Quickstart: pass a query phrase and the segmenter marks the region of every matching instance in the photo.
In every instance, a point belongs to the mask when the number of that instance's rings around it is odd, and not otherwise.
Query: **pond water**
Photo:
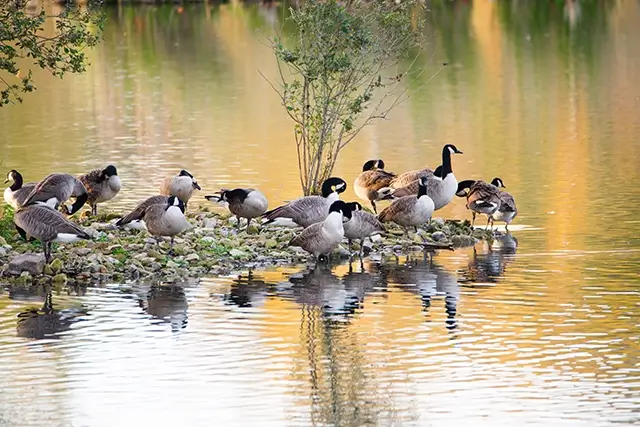
[[[133,283],[57,289],[47,299],[42,289],[23,291],[4,287],[0,297],[0,426],[51,425],[223,425],[448,426],[452,423],[477,426],[516,425],[618,426],[640,424],[640,214],[640,141],[640,2],[622,0],[614,2],[434,2],[431,6],[429,41],[419,65],[431,76],[444,61],[450,64],[426,87],[418,77],[407,82],[416,93],[387,119],[366,129],[341,156],[336,173],[352,184],[365,159],[383,158],[391,171],[438,165],[442,144],[453,143],[465,153],[453,159],[457,179],[501,177],[519,205],[512,235],[468,249],[438,253],[431,261],[420,254],[374,262],[252,271],[171,286],[160,283]],[[142,6],[109,9],[104,42],[90,54],[91,65],[86,74],[57,80],[36,72],[38,89],[21,104],[0,109],[2,169],[18,168],[30,181],[55,171],[78,173],[111,162],[117,165],[125,188],[109,208],[123,211],[157,190],[160,180],[184,167],[196,175],[206,194],[223,186],[256,186],[264,191],[272,206],[300,195],[291,126],[271,89],[257,71],[273,77],[276,65],[263,37],[286,14],[284,7],[232,4],[217,6]],[[460,199],[440,211],[447,218],[469,217]],[[344,196],[356,198],[350,187]]]

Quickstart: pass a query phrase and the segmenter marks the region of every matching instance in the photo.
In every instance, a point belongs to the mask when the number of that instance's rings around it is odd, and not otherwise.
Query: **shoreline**
[[[227,211],[223,212],[200,205],[186,216],[194,227],[175,238],[174,255],[168,256],[169,238],[161,239],[160,246],[146,230],[121,230],[113,224],[122,215],[110,213],[89,217],[84,212],[76,220],[94,239],[70,244],[54,244],[51,264],[45,264],[40,242],[24,242],[15,231],[12,238],[9,219],[13,212],[5,206],[1,230],[4,237],[0,237],[0,259],[3,265],[0,276],[0,284],[38,285],[55,284],[84,285],[97,282],[123,283],[138,279],[161,280],[168,283],[230,273],[235,270],[250,268],[260,269],[304,263],[312,256],[298,248],[288,246],[289,241],[301,228],[270,226],[257,226],[254,221],[248,229],[245,225],[238,234],[236,227],[236,218]],[[380,259],[385,256],[413,251],[445,250],[471,246],[482,240],[487,240],[494,236],[492,232],[471,228],[468,220],[459,221],[434,218],[429,226],[410,233],[410,241],[405,238],[403,229],[393,224],[386,224],[387,233],[367,239],[364,245],[364,258]],[[349,259],[348,242],[344,241],[331,255],[331,259]],[[352,247],[353,258],[358,259],[359,245],[355,241]]]

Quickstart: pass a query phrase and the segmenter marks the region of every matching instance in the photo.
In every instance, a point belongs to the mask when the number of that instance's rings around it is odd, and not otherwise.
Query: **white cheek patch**
[[[455,152],[453,148],[452,147],[448,147],[449,150],[451,154],[454,154]]]

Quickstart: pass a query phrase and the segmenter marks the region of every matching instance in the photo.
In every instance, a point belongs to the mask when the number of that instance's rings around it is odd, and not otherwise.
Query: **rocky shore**
[[[0,223],[0,259],[1,266],[0,284],[84,284],[100,282],[121,282],[143,278],[172,282],[212,275],[226,274],[240,268],[260,268],[304,262],[310,256],[299,248],[288,247],[288,243],[299,229],[252,225],[237,232],[236,219],[228,214],[215,212],[205,206],[187,215],[194,228],[175,238],[174,255],[168,256],[169,240],[162,240],[160,244],[144,230],[122,230],[113,225],[120,215],[110,214],[91,217],[81,216],[78,221],[94,239],[66,245],[54,245],[52,262],[46,265],[39,242],[25,242],[16,233],[11,220],[12,211],[6,208]],[[384,236],[374,236],[372,243],[368,239],[364,245],[364,256],[379,258],[401,252],[454,248],[473,245],[478,241],[492,237],[492,232],[471,228],[468,221],[452,221],[434,218],[430,226],[411,233],[409,241],[401,228],[391,225]],[[346,241],[331,256],[349,258]],[[360,248],[355,241],[351,249],[356,253]]]

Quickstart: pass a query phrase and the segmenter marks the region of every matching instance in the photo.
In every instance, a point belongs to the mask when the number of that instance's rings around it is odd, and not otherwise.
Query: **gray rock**
[[[437,225],[441,227],[444,226],[445,222],[446,221],[442,218],[438,217],[434,218],[432,218],[432,224]]]
[[[181,265],[177,263],[172,260],[168,260],[170,261],[167,261],[166,266],[168,268],[179,268],[180,266]]]
[[[246,252],[236,249],[232,249],[229,251],[229,255],[235,258],[237,258],[244,257],[248,255]]]
[[[192,261],[196,261],[200,260],[200,256],[196,253],[192,253],[188,255],[184,258],[187,261],[191,262]]]
[[[435,241],[440,241],[446,238],[446,236],[444,232],[440,231],[437,231],[431,234],[431,238]]]
[[[8,251],[8,250],[3,247],[0,246],[0,257],[3,257],[7,255]]]
[[[214,237],[208,236],[203,236],[201,240],[202,243],[211,243],[215,242],[216,239]]]
[[[42,274],[45,263],[45,258],[43,254],[26,253],[26,254],[17,255],[10,261],[7,270],[8,274],[19,276],[24,271],[28,272],[32,275],[37,275]]]

